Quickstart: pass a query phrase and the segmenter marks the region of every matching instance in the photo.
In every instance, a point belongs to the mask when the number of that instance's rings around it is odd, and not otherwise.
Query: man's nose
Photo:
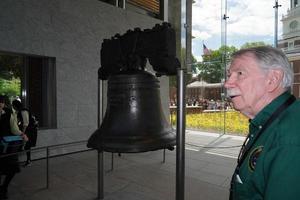
[[[234,82],[232,77],[230,75],[226,80],[224,84],[225,89],[226,88],[230,88],[234,86]]]
[[[227,79],[224,84],[224,86],[226,89],[230,87],[229,86]]]

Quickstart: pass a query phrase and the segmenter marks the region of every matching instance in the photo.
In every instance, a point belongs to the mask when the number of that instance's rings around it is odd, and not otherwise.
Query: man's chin
[[[246,107],[237,104],[233,104],[233,108],[237,111],[239,112],[248,118],[252,119],[253,118],[250,114],[247,109],[244,108]]]
[[[234,109],[241,112],[242,111],[244,107],[240,102],[240,100],[239,102],[237,98],[236,100],[236,97],[232,99],[233,107]]]

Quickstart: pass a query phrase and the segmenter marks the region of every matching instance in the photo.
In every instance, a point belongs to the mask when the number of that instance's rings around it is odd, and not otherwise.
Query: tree
[[[13,78],[12,80],[7,80],[0,78],[0,95],[14,96],[14,97],[19,95],[20,93],[21,82],[20,79]]]
[[[267,46],[267,44],[261,41],[257,42],[246,42],[246,43],[242,45],[240,49],[242,49],[254,47],[263,46]]]
[[[0,94],[2,95],[4,94],[10,96],[16,96],[20,94],[21,83],[20,78],[21,74],[22,58],[21,56],[8,55],[4,54],[0,54]]]
[[[198,78],[209,83],[219,83],[224,78],[225,74],[225,66],[229,61],[231,57],[232,54],[238,50],[236,47],[232,46],[221,46],[219,49],[215,50],[210,50],[211,54],[209,55],[204,55],[202,56],[203,60],[203,62],[195,64],[194,66],[198,69],[199,73]],[[267,44],[261,41],[257,42],[248,42],[241,46],[241,49],[259,46],[266,46]],[[226,53],[226,59],[225,56],[225,51]]]
[[[211,54],[209,55],[203,55],[203,62],[199,63],[196,64],[197,69],[198,67],[199,74],[198,76],[200,80],[207,81],[205,82],[212,83],[219,83],[224,78],[224,74],[225,66],[227,62],[230,58],[232,54],[233,53],[237,51],[237,48],[233,46],[222,46],[217,50],[210,50]],[[225,57],[226,54],[226,59]]]
[[[22,57],[18,56],[10,55],[0,54],[0,77],[6,79],[11,79],[15,77],[20,77],[21,75]]]

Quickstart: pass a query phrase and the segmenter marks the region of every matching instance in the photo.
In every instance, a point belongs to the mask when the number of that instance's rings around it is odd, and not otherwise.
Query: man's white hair
[[[294,74],[290,64],[287,57],[286,56],[281,50],[274,48],[270,46],[261,46],[257,47],[253,47],[251,48],[242,49],[236,52],[232,55],[232,60],[245,54],[251,53],[256,59],[260,68],[267,71],[270,70],[275,69],[279,69],[283,71],[283,79],[281,83],[281,86],[287,90],[293,85],[294,78]]]

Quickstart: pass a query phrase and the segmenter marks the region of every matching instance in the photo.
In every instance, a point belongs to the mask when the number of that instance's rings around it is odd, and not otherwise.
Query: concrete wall
[[[122,9],[96,0],[0,0],[0,51],[56,57],[57,101],[57,129],[40,130],[38,138],[38,146],[42,146],[88,139],[91,134],[97,127],[97,71],[100,65],[100,51],[102,40],[118,33],[124,34],[129,28],[139,27],[143,28],[152,28],[155,23],[161,22],[151,17]],[[168,80],[166,77],[161,80],[163,86],[161,90],[164,110],[168,115]]]

